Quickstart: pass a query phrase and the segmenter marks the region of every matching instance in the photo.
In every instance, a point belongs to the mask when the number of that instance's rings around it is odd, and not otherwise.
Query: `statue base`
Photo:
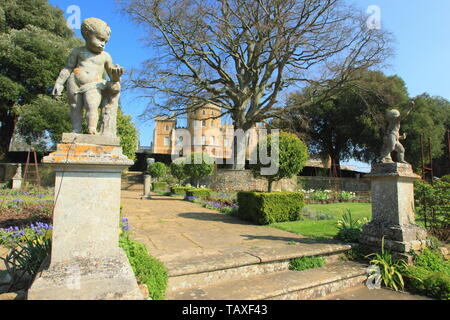
[[[37,278],[29,291],[29,298],[38,300],[47,299],[143,299],[133,273],[126,256],[119,247],[119,234],[121,179],[122,171],[134,163],[122,154],[122,148],[115,145],[114,141],[108,144],[108,137],[85,135],[74,135],[82,143],[59,143],[56,151],[44,158],[43,162],[49,164],[56,173],[55,188],[55,206],[53,219],[52,251],[49,265]],[[102,139],[102,145],[87,142],[98,142]],[[64,135],[63,141],[67,141],[68,135]]]
[[[367,175],[371,180],[372,206],[372,221],[364,226],[360,242],[365,245],[380,247],[383,236],[385,247],[397,253],[406,253],[423,249],[427,246],[427,235],[426,231],[415,223],[414,194],[414,180],[421,178],[413,173],[411,165],[400,163],[373,164],[371,173]]]

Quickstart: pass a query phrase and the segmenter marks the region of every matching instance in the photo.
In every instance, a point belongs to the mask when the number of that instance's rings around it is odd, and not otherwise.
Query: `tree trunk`
[[[233,170],[245,170],[246,150],[246,146],[245,139],[240,139],[236,134],[233,138],[232,152],[233,154]],[[240,129],[235,127],[234,130],[237,130]],[[242,160],[242,152],[244,153],[243,158]]]
[[[331,157],[330,176],[333,177],[341,177],[340,158],[338,155],[335,155],[331,154],[330,157]]]
[[[270,194],[273,190],[273,181],[269,179],[268,182],[268,191]]]
[[[9,146],[14,132],[17,117],[10,112],[1,111],[0,114],[1,118],[0,137],[0,158],[6,158],[8,154],[9,150]]]

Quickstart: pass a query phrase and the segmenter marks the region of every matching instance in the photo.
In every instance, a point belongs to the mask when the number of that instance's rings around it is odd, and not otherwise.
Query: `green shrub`
[[[135,275],[139,283],[142,283],[147,285],[150,297],[154,300],[160,300],[164,299],[168,281],[168,274],[164,264],[152,256],[148,254],[146,247],[142,244],[127,237],[120,237],[119,245],[126,253]]]
[[[153,190],[156,191],[166,191],[168,188],[168,183],[166,182],[153,182],[152,185]]]
[[[424,249],[419,255],[414,256],[414,266],[407,266],[403,272],[406,278],[406,285],[411,290],[418,293],[444,300],[450,300],[450,262],[444,259],[440,252],[428,249]]]
[[[438,251],[428,249],[424,249],[420,254],[414,257],[414,265],[419,267],[423,267],[431,271],[442,272],[450,276],[450,262],[444,259],[441,253]]]
[[[265,225],[278,222],[297,221],[301,219],[302,211],[304,204],[303,194],[299,192],[277,192],[271,193],[249,192],[238,192],[238,204],[239,208],[237,214],[241,219],[248,220],[261,225]]]
[[[172,176],[177,179],[180,184],[181,184],[181,182],[187,178],[187,176],[185,170],[185,165],[186,159],[184,158],[180,158],[175,160],[169,166]]]
[[[212,190],[210,189],[202,188],[204,189],[196,188],[190,188],[186,190],[186,197],[194,197],[202,199],[205,198],[210,197],[211,195]]]
[[[341,240],[345,242],[358,243],[362,232],[362,226],[364,225],[365,221],[358,220],[353,218],[350,210],[346,210],[348,211],[343,215],[342,219],[338,221],[338,228],[339,230],[336,236],[336,239]]]
[[[209,154],[196,152],[191,154],[187,160],[184,166],[184,171],[187,177],[191,178],[195,182],[197,187],[199,187],[199,183],[200,179],[205,178],[209,176],[213,173],[215,166],[214,159],[207,155]]]
[[[179,187],[172,187],[171,189],[171,193],[175,195],[186,196],[186,191],[192,188],[186,187],[181,187],[177,186]]]
[[[432,271],[424,267],[414,266],[409,266],[405,268],[404,273],[406,281],[406,285],[408,288],[410,290],[417,293],[422,294],[443,300],[450,300],[450,276],[442,272],[438,272]]]
[[[307,270],[310,269],[323,267],[325,264],[325,259],[322,257],[310,257],[306,257],[296,258],[291,260],[289,267],[290,270],[299,271]]]
[[[448,241],[450,238],[450,210],[448,210],[448,199],[450,199],[450,183],[445,180],[447,179],[442,179],[439,181],[435,181],[433,185],[421,180],[417,180],[414,184],[414,192],[416,212],[418,216],[418,220],[423,223],[429,234],[436,236],[440,241]]]
[[[255,177],[266,179],[268,182],[268,192],[272,192],[273,182],[278,181],[284,178],[291,178],[301,172],[307,161],[308,157],[308,152],[307,147],[303,141],[298,138],[295,134],[284,132],[280,132],[279,135],[269,134],[266,139],[263,139],[258,142],[258,150],[267,150],[267,155],[270,155],[272,161],[275,161],[275,163],[266,164],[259,158],[256,164],[252,164],[250,167]],[[277,140],[278,138],[278,148],[272,149],[272,139]],[[274,173],[266,170],[274,165],[277,169]]]
[[[157,163],[153,163],[149,164],[147,169],[150,175],[154,178],[158,180],[164,177],[167,173],[167,167],[164,163],[160,162],[155,162]]]

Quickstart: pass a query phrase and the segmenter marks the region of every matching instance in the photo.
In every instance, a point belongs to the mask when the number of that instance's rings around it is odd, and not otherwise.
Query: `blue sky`
[[[371,4],[380,7],[382,28],[386,28],[394,34],[395,40],[394,46],[396,55],[390,62],[390,67],[382,71],[389,75],[397,74],[405,80],[411,97],[426,92],[432,95],[438,95],[450,100],[450,0],[347,0],[365,11]],[[107,45],[107,50],[112,56],[115,62],[128,69],[139,66],[142,61],[151,56],[151,50],[143,46],[140,40],[144,36],[144,32],[118,11],[114,0],[50,0],[49,2],[65,11],[72,5],[78,5],[81,10],[81,20],[93,16],[107,21],[112,30],[112,36],[110,41]],[[141,121],[138,117],[144,110],[147,104],[145,100],[139,98],[139,93],[133,92],[123,92],[122,97],[122,106],[125,113],[132,115],[140,133],[140,144],[149,146],[152,139],[153,123]],[[363,166],[362,164],[351,162],[352,165]],[[77,35],[80,36],[79,30],[75,30]],[[66,12],[66,17],[71,16]]]

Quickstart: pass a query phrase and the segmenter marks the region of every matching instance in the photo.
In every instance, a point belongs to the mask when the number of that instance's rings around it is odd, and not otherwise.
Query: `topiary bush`
[[[148,165],[147,171],[148,171],[152,178],[154,178],[158,180],[166,176],[167,172],[167,167],[164,163],[160,162],[155,162],[157,163],[152,163]]]
[[[125,252],[135,275],[139,283],[142,283],[147,285],[150,297],[154,300],[162,300],[164,299],[168,281],[168,273],[163,263],[154,257],[148,254],[147,250],[144,244],[140,243],[129,238],[121,236],[119,241],[119,245]]]
[[[238,204],[239,208],[237,214],[238,217],[245,220],[248,220],[260,225],[265,225],[278,222],[297,221],[301,219],[302,211],[304,204],[304,198],[302,193],[298,192],[276,192],[272,193],[250,192],[239,192],[237,196]]]
[[[153,182],[152,185],[153,190],[156,191],[167,191],[168,187],[168,183],[166,182]]]
[[[186,190],[186,197],[193,197],[203,199],[211,196],[212,190],[203,188],[204,189],[196,188],[190,188]]]

